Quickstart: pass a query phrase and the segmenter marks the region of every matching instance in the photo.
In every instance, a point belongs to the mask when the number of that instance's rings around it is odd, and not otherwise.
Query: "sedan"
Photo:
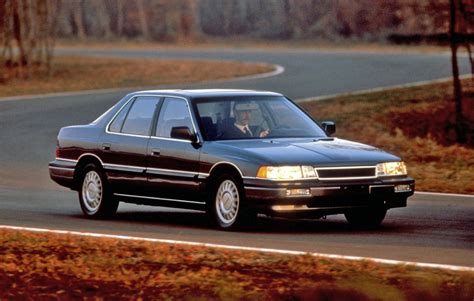
[[[78,192],[80,208],[87,217],[102,218],[114,216],[120,202],[200,210],[208,213],[218,228],[228,230],[255,223],[258,213],[272,217],[319,218],[334,214],[344,214],[349,223],[358,227],[375,227],[382,222],[388,209],[406,206],[408,197],[414,194],[414,180],[408,176],[405,164],[399,157],[372,146],[333,137],[336,127],[332,121],[318,122],[288,98],[278,93],[261,91],[260,90],[164,90],[142,91],[129,94],[90,124],[64,127],[59,131],[55,160],[49,163],[50,176],[55,182]]]

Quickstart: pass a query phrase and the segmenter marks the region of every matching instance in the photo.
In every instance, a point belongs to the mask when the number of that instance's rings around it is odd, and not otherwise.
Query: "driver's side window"
[[[155,133],[155,136],[160,137],[167,138],[171,138],[171,131],[173,127],[187,127],[193,132],[193,127],[187,103],[184,99],[172,98],[165,98],[162,107],[160,111]]]

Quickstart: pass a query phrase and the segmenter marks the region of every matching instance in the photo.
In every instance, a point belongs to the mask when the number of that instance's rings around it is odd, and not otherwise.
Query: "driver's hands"
[[[270,132],[269,129],[264,129],[266,130],[262,130],[259,135],[259,137],[264,137],[268,136],[269,132]]]

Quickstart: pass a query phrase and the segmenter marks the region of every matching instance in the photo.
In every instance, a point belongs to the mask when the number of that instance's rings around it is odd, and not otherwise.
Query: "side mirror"
[[[184,140],[188,140],[192,142],[192,143],[196,143],[197,141],[197,137],[188,127],[184,126],[181,126],[177,127],[172,127],[171,132],[171,138],[179,139]]]
[[[322,121],[321,124],[323,128],[329,136],[335,133],[336,131],[336,126],[335,122],[331,121]]]

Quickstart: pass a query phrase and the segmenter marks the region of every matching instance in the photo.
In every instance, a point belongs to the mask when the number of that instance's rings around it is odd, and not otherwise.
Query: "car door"
[[[197,145],[193,145],[191,141],[171,138],[171,129],[174,127],[187,127],[194,132],[196,131],[187,100],[182,98],[166,97],[162,103],[155,129],[148,145],[148,163],[147,172],[150,190],[153,195],[173,200],[177,202],[195,200],[204,202],[204,200],[199,200],[199,163],[200,149]]]
[[[108,125],[102,140],[102,158],[108,179],[116,193],[139,194],[147,185],[146,169],[147,165],[147,148],[150,138],[153,122],[160,99],[159,97],[153,96],[139,96],[130,100],[117,114]]]

